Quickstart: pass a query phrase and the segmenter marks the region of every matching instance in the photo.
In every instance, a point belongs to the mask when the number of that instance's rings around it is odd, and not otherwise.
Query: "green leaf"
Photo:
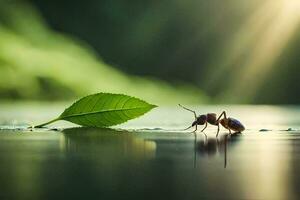
[[[84,97],[77,101],[63,112],[59,117],[46,123],[39,125],[34,127],[39,128],[59,120],[65,120],[80,125],[88,127],[107,127],[123,123],[127,121],[138,117],[144,114],[157,106],[149,104],[146,102],[137,98],[121,94],[102,93],[98,93]]]

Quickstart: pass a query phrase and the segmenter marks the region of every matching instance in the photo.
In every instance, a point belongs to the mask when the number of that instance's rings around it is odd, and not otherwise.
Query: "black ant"
[[[205,115],[199,115],[198,118],[196,112],[183,106],[179,104],[179,106],[193,113],[194,113],[195,120],[192,124],[192,125],[185,129],[183,130],[186,130],[194,126],[195,126],[195,130],[192,132],[196,132],[197,130],[197,126],[200,125],[204,125],[205,123],[205,127],[200,131],[203,132],[207,127],[208,123],[212,125],[218,126],[218,130],[216,136],[217,137],[219,133],[220,128],[219,124],[220,124],[225,128],[229,130],[229,134],[231,134],[231,130],[235,132],[236,133],[240,133],[245,130],[245,128],[241,122],[233,118],[227,118],[226,113],[224,110],[218,118],[217,118],[215,113],[209,113]],[[224,114],[224,118],[222,120],[221,118]]]

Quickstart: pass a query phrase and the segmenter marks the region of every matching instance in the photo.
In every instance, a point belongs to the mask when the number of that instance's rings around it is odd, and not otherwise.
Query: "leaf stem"
[[[54,119],[48,122],[35,126],[33,127],[36,128],[41,128],[47,125],[56,121],[60,120],[61,119],[57,118],[55,119]]]

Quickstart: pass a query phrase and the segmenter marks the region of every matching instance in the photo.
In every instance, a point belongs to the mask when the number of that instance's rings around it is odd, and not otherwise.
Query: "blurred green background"
[[[11,100],[69,100],[99,91],[130,94],[158,104],[195,103],[207,103],[300,104],[300,85],[298,81],[300,76],[300,0],[229,0],[225,2],[218,0],[133,0],[129,1],[115,0],[88,0],[84,1],[52,0],[0,0],[0,99],[4,101]]]

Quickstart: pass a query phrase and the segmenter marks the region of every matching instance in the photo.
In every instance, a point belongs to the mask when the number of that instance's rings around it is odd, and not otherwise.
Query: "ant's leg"
[[[226,112],[224,110],[220,116],[220,118],[222,114],[224,114],[224,118],[227,119]],[[228,128],[230,136],[232,133],[229,127]]]
[[[220,130],[219,122],[222,116],[224,115],[224,118],[227,119],[226,113],[224,110],[220,115],[217,120],[218,126],[218,130],[216,136],[217,138]]]
[[[205,126],[201,131],[202,132],[207,128],[207,124],[208,124],[206,121]]]
[[[207,136],[203,131],[202,133],[204,134],[205,138],[205,140],[207,140]],[[205,143],[205,142],[204,141],[204,143]]]
[[[220,130],[220,126],[218,122],[218,128],[216,136],[217,138]]]
[[[226,112],[224,110],[220,115],[217,120],[217,122],[220,120],[223,115],[224,115],[224,118],[227,119]]]
[[[224,154],[224,168],[226,168],[227,164],[227,149],[228,135],[226,135],[225,138]]]
[[[197,116],[196,112],[181,105],[181,104],[177,104],[184,109],[193,113],[194,113],[195,120],[197,120]]]
[[[195,129],[193,132],[194,133],[196,133],[197,129],[197,125],[196,124]]]
[[[188,127],[184,129],[182,130],[184,131],[190,129],[193,125],[192,125]]]

